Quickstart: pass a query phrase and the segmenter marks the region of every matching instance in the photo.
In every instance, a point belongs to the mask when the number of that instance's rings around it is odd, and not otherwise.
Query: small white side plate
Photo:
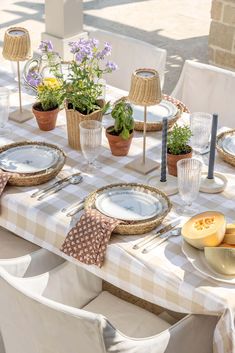
[[[229,135],[225,137],[222,141],[222,147],[224,151],[230,154],[235,155],[235,135]]]
[[[147,122],[150,123],[155,123],[162,122],[162,119],[165,117],[169,119],[174,118],[177,113],[178,110],[176,106],[172,103],[166,100],[162,100],[159,104],[153,106],[149,106],[147,109]],[[135,121],[143,122],[144,120],[144,107],[135,105],[133,105],[133,116]]]
[[[115,189],[117,190],[108,191],[108,190],[99,195],[96,200],[95,205],[98,210],[102,213],[110,217],[113,217],[121,220],[132,221],[137,221],[146,220],[156,216],[162,212],[163,206],[160,200],[153,196],[149,194],[135,190],[127,189]]]
[[[60,154],[57,150],[46,146],[40,145],[33,145],[28,145],[10,148],[0,154],[0,168],[5,171],[12,172],[27,174],[28,173],[37,173],[52,167],[59,161]]]

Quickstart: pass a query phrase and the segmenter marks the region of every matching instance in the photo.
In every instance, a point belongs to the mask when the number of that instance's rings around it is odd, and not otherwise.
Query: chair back
[[[25,279],[13,277],[0,266],[0,277],[1,275],[0,288],[1,297],[0,304],[0,326],[5,347],[7,353],[65,353],[105,353],[104,344],[102,334],[102,316],[94,314],[47,299],[44,295],[43,291],[47,286],[49,280],[49,274]],[[53,287],[55,292],[59,290],[63,296],[63,282],[60,289],[52,278]],[[30,282],[28,287],[27,282]]]
[[[215,113],[219,114],[219,124],[226,127],[235,128],[235,114],[234,103],[235,81],[235,72],[219,68],[215,66],[208,65],[188,60],[186,60],[179,80],[171,95],[180,100],[188,107],[191,112],[200,112]]]
[[[112,46],[112,53],[108,60],[114,61],[118,66],[118,70],[105,76],[106,82],[113,86],[129,92],[132,72],[139,68],[152,68],[157,70],[160,76],[161,81],[161,85],[163,88],[166,59],[167,53],[165,49],[162,49],[145,42],[137,40],[133,38],[101,30],[97,30],[89,32],[89,36],[98,39],[101,45],[105,42],[109,42]]]

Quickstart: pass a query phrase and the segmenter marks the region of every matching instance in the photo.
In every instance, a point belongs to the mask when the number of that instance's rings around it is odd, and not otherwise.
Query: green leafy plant
[[[69,72],[68,79],[63,83],[64,97],[67,101],[68,107],[78,111],[85,115],[89,114],[96,110],[100,109],[98,102],[99,98],[102,94],[102,89],[103,87],[100,80],[104,74],[110,73],[117,69],[117,65],[110,61],[106,61],[107,56],[111,55],[111,46],[109,43],[105,43],[102,50],[99,49],[99,42],[94,38],[90,39],[81,39],[78,41],[69,43],[71,50],[74,56],[74,58],[69,67]],[[105,111],[107,108],[107,104],[102,110]]]
[[[188,144],[190,139],[192,135],[192,133],[189,127],[190,126],[183,125],[185,126],[180,126],[176,123],[173,128],[168,134],[167,149],[169,154],[177,155],[189,153],[191,151],[191,147]]]
[[[62,93],[61,90],[61,86],[59,82],[56,78],[46,78],[42,80],[42,81],[37,87],[37,98],[38,102],[37,107],[38,105],[39,110],[46,111],[52,110],[58,108],[61,104],[63,101]]]
[[[124,101],[119,101],[114,107],[111,113],[111,114],[115,121],[114,126],[113,128],[108,130],[108,132],[114,135],[120,136],[124,139],[128,139],[134,128],[133,110],[130,104]]]

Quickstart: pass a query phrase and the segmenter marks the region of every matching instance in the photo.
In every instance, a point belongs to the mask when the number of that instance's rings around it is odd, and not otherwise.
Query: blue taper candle
[[[162,182],[166,182],[166,163],[167,145],[167,136],[168,120],[167,118],[163,118],[162,135],[162,147],[161,164],[161,176],[160,181]]]
[[[216,140],[217,134],[218,118],[218,114],[213,114],[212,124],[211,135],[210,152],[209,159],[208,174],[207,178],[210,179],[214,179],[214,166],[215,158]]]

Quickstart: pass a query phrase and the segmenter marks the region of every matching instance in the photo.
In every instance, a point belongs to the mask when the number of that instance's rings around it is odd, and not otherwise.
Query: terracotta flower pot
[[[128,154],[132,140],[133,136],[133,132],[127,140],[122,138],[121,136],[118,136],[110,134],[108,131],[108,130],[113,127],[110,127],[106,129],[106,136],[108,140],[111,151],[111,153],[115,156],[125,156]]]
[[[170,175],[177,176],[177,162],[182,159],[191,158],[192,156],[192,148],[191,151],[188,153],[179,155],[175,155],[168,153],[167,154],[167,158],[168,172]]]
[[[59,110],[59,108],[57,108],[53,110],[48,111],[44,111],[37,109],[39,107],[38,103],[35,103],[32,108],[33,114],[35,115],[39,128],[44,131],[49,131],[54,129],[56,125],[57,117]]]
[[[103,114],[102,109],[105,104],[105,100],[101,99],[97,102],[100,107],[102,107],[100,109],[93,112],[91,114],[85,115],[76,110],[68,108],[68,104],[66,101],[65,106],[66,113],[67,127],[67,131],[69,146],[74,149],[79,150],[80,150],[80,130],[79,126],[80,122],[87,120],[94,120],[101,121],[102,119]]]

